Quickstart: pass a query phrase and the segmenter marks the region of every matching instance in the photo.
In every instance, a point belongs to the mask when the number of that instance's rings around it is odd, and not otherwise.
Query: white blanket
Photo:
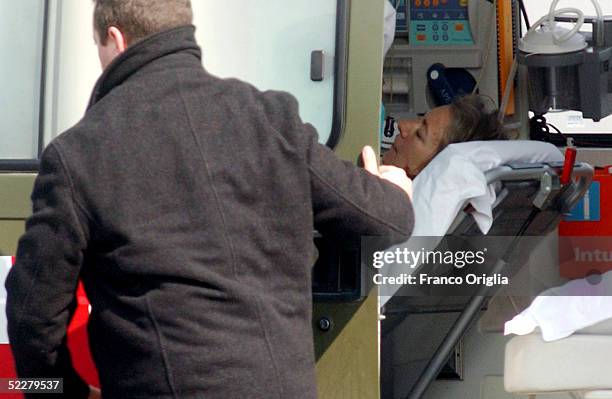
[[[555,145],[542,142],[519,140],[511,141],[474,141],[450,145],[436,156],[413,181],[413,206],[415,213],[415,226],[412,239],[397,247],[406,248],[410,251],[432,250],[446,233],[457,215],[466,205],[471,204],[475,211],[472,215],[483,234],[487,234],[492,224],[492,207],[496,199],[495,188],[487,185],[485,172],[498,166],[512,162],[534,163],[543,162],[558,162],[563,160],[563,155]],[[380,273],[389,278],[412,273],[417,269],[395,264],[382,269]],[[379,300],[382,307],[400,286],[386,287]],[[423,237],[439,237],[438,241]]]
[[[596,284],[585,279],[579,279],[571,281],[562,286],[549,289],[545,291],[533,301],[529,307],[511,320],[505,323],[504,335],[514,334],[521,335],[529,334],[539,327],[544,341],[552,341],[564,338],[578,331],[606,320],[612,318],[612,272],[608,272],[601,276],[601,281]]]

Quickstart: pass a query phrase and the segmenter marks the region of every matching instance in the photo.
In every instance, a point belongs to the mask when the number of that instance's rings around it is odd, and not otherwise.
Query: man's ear
[[[112,42],[114,47],[117,54],[118,55],[124,52],[128,48],[127,40],[125,36],[117,27],[113,26],[109,27],[107,32],[108,40]]]

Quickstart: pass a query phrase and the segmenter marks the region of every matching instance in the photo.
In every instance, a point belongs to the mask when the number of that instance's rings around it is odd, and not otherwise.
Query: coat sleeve
[[[268,94],[268,107],[273,110],[280,129],[286,137],[290,135],[299,138],[301,148],[305,150],[305,160],[310,174],[312,203],[315,227],[323,235],[340,239],[354,241],[366,236],[388,237],[384,242],[389,245],[408,239],[414,227],[414,217],[412,205],[406,193],[397,186],[347,162],[341,160],[326,146],[319,144],[316,131],[312,125],[301,122],[296,99],[287,93],[278,94],[274,99]]]
[[[414,217],[412,205],[407,194],[397,186],[347,162],[341,160],[327,147],[318,143],[317,137],[312,126],[304,124],[303,129],[309,138],[308,162],[310,175],[315,228],[324,235],[354,241],[367,236],[386,238],[383,242],[387,246],[406,240],[410,235],[414,226]]]
[[[76,307],[75,295],[81,266],[88,236],[88,231],[83,212],[75,202],[71,180],[57,149],[51,144],[45,151],[41,159],[40,170],[32,193],[33,215],[26,221],[26,231],[19,241],[16,262],[6,279],[8,332],[19,378],[63,378],[64,397],[77,398],[87,398],[89,390],[88,385],[81,379],[73,368],[67,345],[67,327]],[[31,399],[37,395],[25,395]]]

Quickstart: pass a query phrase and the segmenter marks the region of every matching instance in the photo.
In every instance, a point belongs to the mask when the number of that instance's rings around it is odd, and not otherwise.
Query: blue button
[[[448,31],[448,26],[447,24],[443,24],[442,26],[442,30],[444,31]]]
[[[432,28],[434,31],[438,31],[439,30],[439,26],[436,24],[435,23],[432,27]]]
[[[433,35],[433,40],[435,41],[439,41],[439,36],[437,35]]]
[[[443,39],[444,41],[448,41],[449,39],[448,35],[443,35]]]

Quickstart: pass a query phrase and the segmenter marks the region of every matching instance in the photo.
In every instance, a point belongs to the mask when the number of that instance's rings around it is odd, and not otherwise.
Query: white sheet
[[[474,141],[450,145],[436,156],[413,181],[413,205],[415,213],[415,226],[412,238],[405,243],[398,246],[410,250],[433,250],[447,232],[459,211],[470,203],[475,210],[473,217],[483,234],[487,234],[492,224],[492,206],[496,199],[495,189],[487,185],[484,173],[498,166],[512,162],[521,162],[530,163],[563,161],[563,155],[556,146],[549,143],[521,140],[511,141]],[[409,268],[404,265],[389,265],[379,271],[385,276],[391,277],[414,273],[415,268]],[[380,296],[380,306],[383,306],[400,287],[390,287],[386,286],[385,294]],[[438,241],[424,237],[439,237]]]
[[[552,341],[564,338],[578,331],[606,320],[612,318],[612,272],[608,272],[601,276],[601,281],[597,284],[593,284],[586,279],[579,279],[571,281],[562,286],[549,289],[543,292],[540,296],[536,297],[529,307],[511,320],[505,323],[504,334],[527,335],[539,327],[544,341]]]

